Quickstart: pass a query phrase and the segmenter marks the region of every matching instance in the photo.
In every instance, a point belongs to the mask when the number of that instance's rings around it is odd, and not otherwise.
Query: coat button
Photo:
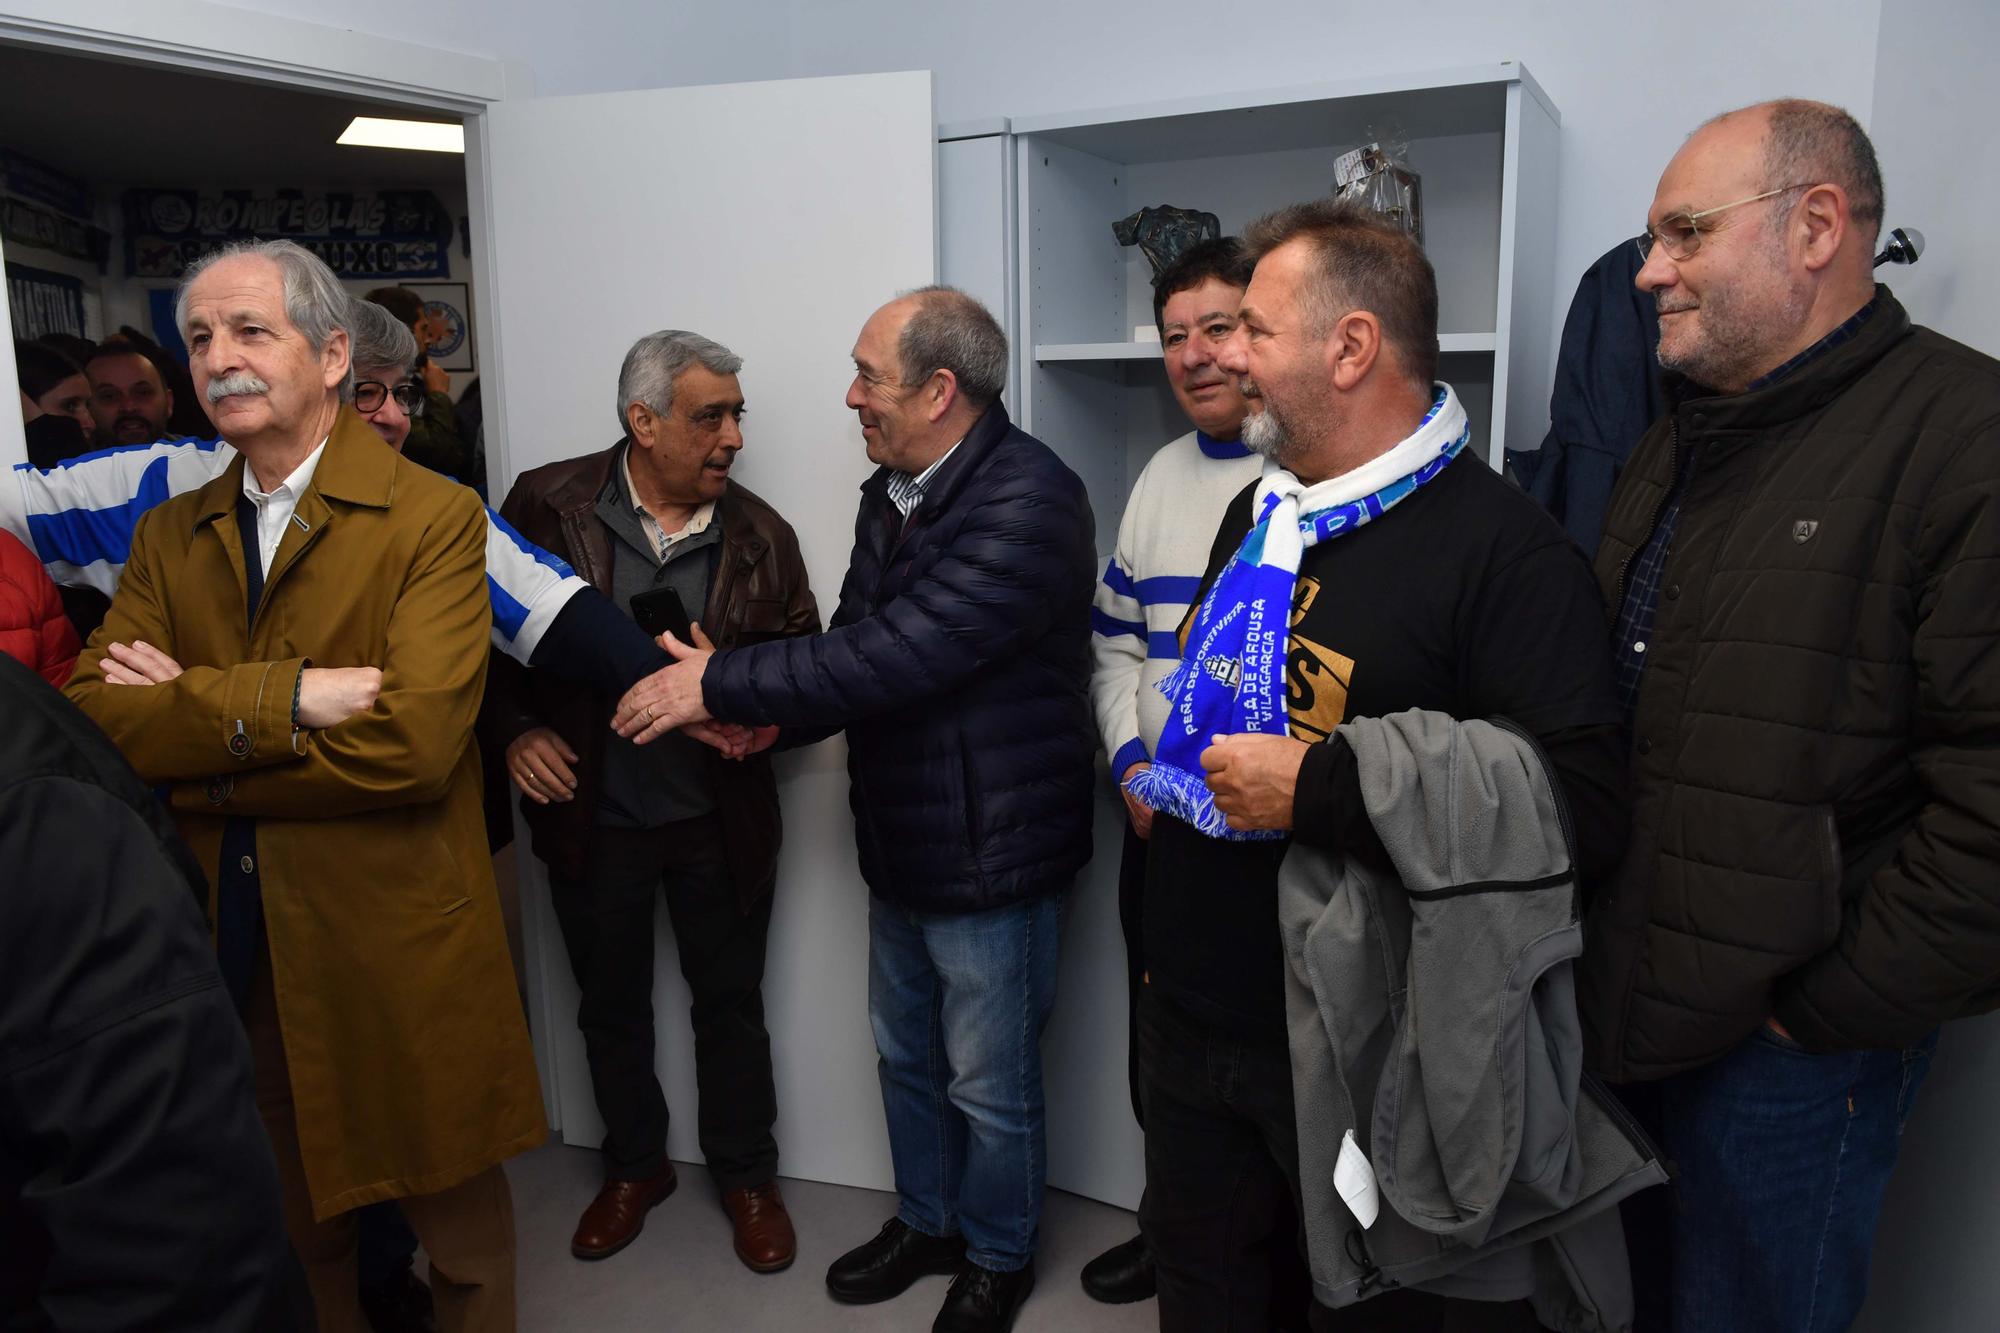
[[[233,789],[233,780],[227,777],[213,777],[208,783],[206,789],[206,797],[211,804],[220,804],[227,800]]]
[[[241,757],[248,753],[250,746],[250,740],[248,736],[240,732],[229,737],[228,747],[232,754]]]
[[[243,874],[248,875],[253,873],[255,868],[255,864],[252,857],[245,855],[240,858],[239,864],[239,868]]]
[[[1647,738],[1640,738],[1637,742],[1635,748],[1640,755],[1645,755],[1650,754],[1652,747],[1652,742]]]
[[[1677,600],[1680,595],[1680,589],[1678,584],[1668,585],[1665,591],[1666,597],[1670,600]]]

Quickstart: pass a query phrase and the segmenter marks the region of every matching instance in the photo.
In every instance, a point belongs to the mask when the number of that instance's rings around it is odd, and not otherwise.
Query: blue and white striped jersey
[[[237,454],[227,442],[188,440],[119,447],[89,453],[44,470],[23,463],[12,468],[16,486],[0,485],[0,525],[32,547],[58,583],[88,586],[112,596],[129,553],[138,518],[172,496],[199,489],[227,469]],[[492,638],[498,649],[526,664],[548,627],[574,594],[588,586],[562,559],[530,543],[489,507],[486,549],[488,591],[492,602]]]

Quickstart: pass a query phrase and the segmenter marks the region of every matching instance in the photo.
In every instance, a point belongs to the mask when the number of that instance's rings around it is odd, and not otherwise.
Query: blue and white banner
[[[407,278],[450,277],[449,251],[454,221],[432,193],[424,190],[370,192],[279,189],[262,190],[134,189],[124,193],[127,277],[176,279],[192,261],[234,239],[286,237],[315,252],[342,278],[391,282]]]

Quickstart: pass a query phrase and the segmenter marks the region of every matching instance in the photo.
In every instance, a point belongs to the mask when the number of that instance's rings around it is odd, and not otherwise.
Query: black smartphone
[[[682,643],[693,643],[689,616],[677,589],[662,586],[636,595],[631,600],[631,610],[638,625],[656,641],[662,633],[672,632]]]

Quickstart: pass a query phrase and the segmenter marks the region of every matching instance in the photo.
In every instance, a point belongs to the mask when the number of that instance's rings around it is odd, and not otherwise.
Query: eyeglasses
[[[1650,227],[1634,242],[1643,261],[1648,260],[1655,243],[1664,249],[1670,258],[1679,261],[1689,259],[1699,251],[1703,230],[1700,224],[1703,219],[1740,207],[1776,197],[1791,190],[1812,188],[1808,183],[1781,187],[1753,196],[1699,211],[1675,213],[1663,218],[1657,227]]]
[[[427,400],[424,390],[413,382],[404,382],[391,387],[377,380],[359,380],[354,385],[353,402],[356,410],[364,414],[379,410],[387,398],[393,398],[405,415],[413,419],[422,417]]]

